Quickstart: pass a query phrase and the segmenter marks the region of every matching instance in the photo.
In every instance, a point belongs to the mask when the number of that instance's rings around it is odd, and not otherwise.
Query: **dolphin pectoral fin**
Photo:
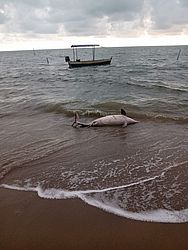
[[[121,114],[125,116],[126,116],[126,111],[123,109],[121,109]]]
[[[123,128],[128,127],[126,126],[128,125],[126,121],[122,126]]]

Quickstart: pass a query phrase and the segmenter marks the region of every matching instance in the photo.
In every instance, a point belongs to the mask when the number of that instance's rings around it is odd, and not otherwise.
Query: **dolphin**
[[[127,116],[126,117],[126,113],[124,109],[121,109],[121,114],[117,115],[108,115],[94,120],[89,123],[83,123],[79,121],[79,116],[77,112],[75,114],[75,119],[72,125],[74,128],[79,127],[93,127],[110,126],[118,126],[127,127],[127,125],[132,124],[138,123],[139,122]]]

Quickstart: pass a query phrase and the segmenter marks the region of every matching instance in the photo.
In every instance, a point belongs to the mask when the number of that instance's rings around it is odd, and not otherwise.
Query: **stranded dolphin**
[[[75,113],[75,120],[72,125],[74,128],[79,127],[92,127],[109,126],[120,126],[125,127],[130,124],[134,124],[139,122],[127,116],[126,117],[126,113],[124,109],[121,109],[121,114],[119,115],[108,115],[94,120],[89,123],[85,123],[79,122],[79,118],[78,113]]]

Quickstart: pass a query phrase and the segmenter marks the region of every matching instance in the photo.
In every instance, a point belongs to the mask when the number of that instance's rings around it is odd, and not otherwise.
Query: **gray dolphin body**
[[[139,122],[127,116],[125,110],[121,109],[121,114],[119,115],[110,115],[99,118],[94,120],[89,123],[85,123],[79,122],[79,117],[77,112],[75,115],[75,120],[72,125],[72,126],[76,128],[77,127],[93,127],[110,126],[120,126],[125,127],[130,124],[134,124]]]

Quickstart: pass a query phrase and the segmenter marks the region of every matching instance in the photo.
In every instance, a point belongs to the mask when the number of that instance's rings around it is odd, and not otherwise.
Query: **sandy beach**
[[[0,233],[0,250],[43,249],[130,249],[159,249],[172,250],[179,249],[183,250],[188,248],[188,223],[182,224],[173,224],[151,223],[128,220],[103,211],[94,207],[88,205],[77,199],[67,200],[49,200],[39,198],[35,193],[29,192],[20,192],[1,188],[0,191]]]

